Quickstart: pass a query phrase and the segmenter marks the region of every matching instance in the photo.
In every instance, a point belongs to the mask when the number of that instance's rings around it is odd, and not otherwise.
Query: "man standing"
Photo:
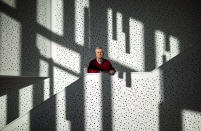
[[[88,73],[96,73],[105,72],[111,74],[109,75],[114,75],[115,71],[116,72],[114,68],[112,66],[110,62],[110,61],[107,60],[103,58],[104,53],[102,48],[100,47],[96,47],[96,51],[95,49],[96,54],[96,58],[91,61],[90,62],[88,68]]]

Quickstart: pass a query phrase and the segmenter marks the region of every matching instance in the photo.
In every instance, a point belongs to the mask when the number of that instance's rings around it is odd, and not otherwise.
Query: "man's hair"
[[[102,49],[103,51],[103,48],[101,47],[96,47],[95,51],[95,53],[97,49]]]

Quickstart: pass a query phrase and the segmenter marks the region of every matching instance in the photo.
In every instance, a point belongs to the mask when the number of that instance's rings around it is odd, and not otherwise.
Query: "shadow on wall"
[[[19,117],[19,112],[23,112],[19,110],[19,109],[23,110],[24,106],[26,108],[27,105],[25,104],[34,105],[33,100],[30,104],[30,102],[27,103],[26,101],[30,99],[27,98],[27,95],[28,95],[32,96],[32,92],[26,92],[21,91],[24,87],[29,88],[34,90],[34,88],[38,88],[36,89],[41,91],[39,92],[41,93],[37,94],[37,101],[44,101],[40,99],[43,91],[43,80],[44,82],[45,78],[26,78],[8,77],[2,77],[4,78],[0,78],[0,96],[7,95],[7,108],[6,106],[7,112],[7,117],[6,124],[8,124],[12,121]],[[18,95],[21,93],[21,96]],[[21,99],[19,98],[22,97]],[[19,101],[20,100],[21,100],[23,101]],[[30,93],[28,94],[26,93]],[[22,99],[23,97],[23,100]]]
[[[46,130],[51,131],[55,131],[56,129],[56,98],[57,97],[53,96],[52,97],[44,102],[38,106],[34,108],[30,111],[31,117],[30,116],[31,123],[26,123],[29,124],[30,124],[30,128],[27,130],[34,131],[42,131]],[[23,126],[25,125],[21,125],[23,130]]]
[[[180,45],[179,49],[181,53],[184,50],[200,41],[200,31],[201,23],[200,25],[201,20],[199,19],[201,14],[200,8],[196,2],[191,2],[186,0],[182,1],[173,1],[175,0],[167,1],[141,1],[135,0],[137,1],[127,0],[123,1],[119,0],[113,0],[108,2],[109,7],[113,10],[114,15],[114,19],[116,19],[116,11],[122,13],[123,20],[123,30],[126,36],[126,42],[128,47],[125,47],[124,51],[128,53],[128,54],[132,52],[132,48],[130,52],[126,50],[129,49],[128,43],[129,33],[129,26],[128,22],[129,18],[132,18],[143,23],[144,35],[144,44],[145,70],[148,71],[155,69],[156,65],[156,57],[161,57],[156,55],[155,42],[155,34],[156,30],[160,30],[160,31],[164,32],[166,39],[164,42],[165,44],[164,51],[170,51],[170,44],[167,38],[171,35],[176,37],[180,41]],[[114,33],[116,32],[118,31],[114,31]],[[115,35],[117,34],[113,34],[113,36]],[[118,29],[113,29],[116,30]]]
[[[193,44],[200,40],[200,20],[198,19],[201,11],[196,3],[184,1],[180,2],[170,1],[151,2],[127,0],[123,1],[119,0],[104,1],[106,0],[90,1],[90,10],[85,8],[85,16],[84,21],[89,24],[85,24],[85,35],[84,46],[79,46],[75,41],[75,21],[74,0],[64,1],[64,28],[64,36],[59,36],[44,28],[36,22],[36,2],[32,1],[31,3],[24,0],[17,0],[17,10],[11,10],[8,6],[1,2],[0,10],[11,17],[20,21],[22,25],[22,74],[26,74],[26,71],[35,72],[35,76],[39,74],[39,60],[40,54],[36,47],[36,34],[38,33],[48,39],[66,48],[74,51],[80,54],[81,58],[80,66],[81,70],[79,75],[69,69],[64,70],[72,75],[76,75],[82,77],[83,70],[88,64],[89,60],[95,56],[94,52],[95,46],[102,46],[106,53],[106,59],[110,52],[108,52],[107,13],[108,8],[112,9],[114,14],[113,25],[113,39],[116,40],[117,30],[116,23],[116,12],[121,12],[123,17],[123,30],[126,36],[126,42],[125,51],[128,55],[133,51],[130,45],[129,27],[128,20],[131,17],[143,23],[144,27],[144,44],[145,48],[144,52],[145,56],[145,71],[152,71],[155,67],[155,57],[154,36],[155,30],[162,30],[167,36],[172,35],[177,37],[181,41],[180,50],[182,51]],[[167,124],[172,129],[171,123],[173,119],[179,120],[173,124],[176,129],[180,130],[181,120],[180,115],[181,109],[187,108],[200,111],[200,107],[196,107],[196,101],[194,104],[194,99],[199,100],[201,99],[197,95],[181,97],[176,94],[175,93],[181,94],[181,89],[186,94],[194,93],[190,88],[186,89],[183,83],[187,80],[192,80],[191,83],[187,83],[185,84],[191,86],[197,83],[197,81],[192,79],[196,75],[193,73],[194,67],[189,74],[186,69],[181,72],[176,71],[170,72],[172,65],[177,65],[179,60],[177,58],[175,64],[169,64],[162,68],[166,79],[164,81],[164,101],[161,105],[160,127],[162,131]],[[66,87],[66,103],[67,119],[71,121],[72,125],[72,129],[84,130],[84,103],[83,80],[80,78],[75,85],[79,84],[77,88],[73,88],[70,86]],[[17,78],[16,80],[12,79],[11,81],[21,82],[19,87],[13,84],[7,86],[14,87],[13,91],[3,88],[4,92],[8,95],[8,123],[10,122],[18,116],[18,110],[13,111],[13,107],[19,108],[18,102],[13,102],[13,100],[18,98],[18,90],[27,85],[33,84],[34,79]],[[103,93],[106,97],[103,98],[103,107],[105,107],[103,111],[103,125],[103,130],[112,129],[112,120],[111,115],[112,111],[109,111],[111,103],[111,90],[107,90],[103,85]],[[46,110],[53,109],[48,115],[44,113],[41,117],[51,117],[50,120],[52,120],[50,130],[56,128],[55,117],[55,97],[53,97],[50,102],[44,103],[48,107],[43,110],[41,107],[41,113]],[[37,121],[39,116],[36,115],[40,108],[31,111],[31,117],[32,125],[31,129],[48,126],[47,124],[42,125]],[[44,91],[36,86],[33,92],[35,106],[35,104],[39,104],[43,99]],[[115,60],[111,61],[117,70],[129,72],[134,71]],[[52,62],[49,72],[51,79],[51,90],[53,90],[53,67],[56,64]],[[127,86],[131,86],[130,75],[128,72],[127,76]],[[169,47],[168,42],[166,42],[167,49],[163,49],[168,51]],[[190,60],[181,65],[189,65]],[[179,107],[175,110],[171,110],[172,105],[174,107]],[[38,82],[42,87],[42,78]],[[181,75],[182,76],[177,79],[177,75]],[[186,99],[182,102],[181,98]],[[187,79],[183,76],[189,76]],[[184,67],[188,69],[192,67]],[[119,75],[120,79],[123,75]],[[13,96],[9,96],[10,92]],[[199,91],[194,92],[199,94]],[[170,113],[167,109],[170,108]],[[104,123],[111,123],[108,125]],[[37,127],[38,124],[42,126]],[[41,121],[44,118],[40,118]],[[193,87],[197,89],[196,86]]]
[[[84,131],[84,123],[85,125],[84,118],[84,83],[83,78],[80,78],[80,79],[73,83],[69,86],[65,88],[66,100],[66,119],[70,121],[71,123],[71,130],[74,131]]]
[[[201,112],[201,103],[200,105],[201,97],[201,63],[201,46],[197,45],[187,51],[186,51],[170,61],[166,64],[160,68],[162,70],[164,86],[163,91],[162,89],[163,95],[163,100],[161,104],[160,105],[160,131],[181,131],[185,129],[183,129],[185,122],[183,111],[185,110],[189,110],[199,112]],[[201,125],[196,125],[196,123],[192,123],[191,118],[187,119],[187,123],[190,123],[190,124],[186,124],[185,126],[191,126],[189,125],[192,124],[194,126],[199,126]],[[186,128],[192,129],[192,127],[185,127]],[[197,118],[193,118],[192,119],[193,120]]]
[[[22,77],[6,77],[4,76],[0,78],[1,85],[0,90],[0,95],[7,95],[7,99],[6,103],[7,114],[6,118],[7,118],[6,124],[8,124],[29,110],[40,104],[44,101],[44,97],[46,92],[44,92],[44,82],[47,77],[39,77],[42,69],[46,69],[39,65],[41,57],[40,51],[37,46],[38,42],[37,39],[37,35],[42,29],[37,22],[37,7],[38,1],[31,1],[27,2],[26,0],[17,0],[14,2],[17,7],[13,8],[5,3],[9,3],[8,1],[4,3],[4,1],[0,1],[0,10],[5,14],[11,18],[7,19],[13,20],[19,22],[20,26],[20,34],[15,34],[16,32],[14,30],[19,27],[14,27],[16,25],[11,25],[15,28],[12,30],[7,30],[11,35],[7,37],[11,39],[15,39],[13,41],[18,38],[20,42],[14,44],[19,44],[20,48],[19,53],[21,55],[19,59],[21,63],[20,63],[20,67],[21,67],[20,71]],[[53,63],[51,59],[45,59],[47,62],[49,67],[47,71],[49,75],[50,80],[49,84],[50,88],[49,95],[53,95]],[[33,116],[31,111],[30,117],[31,125],[31,130],[32,128],[33,121],[36,116]],[[12,53],[14,54],[16,49],[11,47],[12,48],[10,53]],[[6,64],[11,64],[12,67],[19,66],[19,65],[15,65],[11,62]],[[52,125],[52,129],[55,129],[55,123],[50,125]],[[48,43],[45,41],[43,41],[38,44]],[[55,112],[51,115],[55,116]],[[9,24],[9,21],[5,24]],[[19,38],[15,37],[19,35]],[[8,55],[3,57],[9,57]],[[5,26],[4,24],[0,26]]]
[[[67,87],[65,88],[64,92],[58,93],[59,94],[53,96],[49,99],[44,102],[30,111],[31,117],[30,130],[32,131],[39,130],[37,131],[48,130],[48,131],[63,130],[80,131],[84,131],[84,96],[83,92],[84,92],[83,78],[81,78],[76,81]],[[66,127],[66,122],[70,121],[70,126]],[[66,106],[67,107],[62,108],[65,104]],[[67,121],[64,121],[66,117]],[[23,125],[18,125],[22,126],[23,129]],[[57,109],[57,113],[56,115],[56,111]]]

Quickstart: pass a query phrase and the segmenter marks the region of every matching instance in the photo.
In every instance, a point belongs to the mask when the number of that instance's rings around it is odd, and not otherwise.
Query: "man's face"
[[[96,56],[98,59],[102,59],[104,54],[102,49],[96,49]]]

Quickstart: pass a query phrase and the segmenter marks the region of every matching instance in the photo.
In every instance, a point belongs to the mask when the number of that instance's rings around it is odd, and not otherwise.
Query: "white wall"
[[[41,35],[38,30],[42,30],[39,28],[42,27],[49,30],[51,22],[50,17],[50,8],[51,4],[50,1],[45,0],[35,1],[31,3],[27,3],[26,1],[22,1],[18,2],[13,0],[13,1],[6,0],[1,2],[5,10],[0,11],[0,20],[1,18],[0,27],[0,51],[1,49],[0,56],[0,75],[9,76],[32,76],[36,77],[38,76],[45,77],[49,76],[48,71],[49,66],[48,62],[41,58],[45,57],[47,59],[51,58],[51,47],[50,40]]]
[[[177,99],[180,88],[176,88],[184,81],[188,84],[189,79],[193,84],[189,85],[191,92],[191,85],[200,81],[198,79],[192,80],[190,76],[197,78],[200,72],[199,63],[198,52],[191,56],[186,62],[180,64],[179,60],[187,56],[187,51],[193,52],[196,50],[191,48],[196,46],[199,50],[200,34],[200,9],[196,3],[183,1],[183,3],[171,1],[169,3],[163,2],[153,2],[123,1],[116,0],[112,1],[68,0],[44,0],[28,2],[24,0],[12,1],[4,0],[0,2],[1,6],[0,11],[0,84],[0,99],[1,103],[0,112],[0,129],[4,128],[7,124],[11,123],[15,126],[8,126],[4,129],[11,128],[15,128],[18,124],[20,129],[25,127],[25,120],[28,124],[27,129],[35,129],[37,124],[39,124],[38,128],[46,128],[48,124],[50,130],[56,129],[60,130],[64,127],[68,129],[80,128],[78,129],[103,128],[97,123],[101,123],[105,129],[132,129],[143,130],[156,129],[165,130],[167,125],[172,129],[176,129],[180,130],[182,122],[186,123],[183,129],[188,130],[193,127],[198,128],[197,124],[190,124],[187,118],[192,119],[189,114],[199,119],[200,106],[196,103],[192,104],[189,103],[200,99],[197,85],[193,91],[198,93],[195,98],[185,98],[186,103],[181,104],[178,110],[174,110],[182,100],[179,100],[171,104],[172,99]],[[92,116],[97,118],[95,123],[91,123],[91,114],[87,117],[85,110],[90,112],[90,102],[95,100],[85,98],[85,92],[90,94],[94,90],[87,90],[90,86],[91,81],[87,83],[86,90],[79,88],[79,84],[83,84],[84,73],[88,65],[89,61],[95,57],[94,50],[96,46],[102,46],[105,52],[105,58],[109,59],[119,74],[105,81],[108,83],[114,83],[110,94],[105,93],[106,99],[98,97],[97,101],[116,102],[114,106],[110,104],[105,107],[97,107],[97,111],[108,110],[112,109],[112,112],[107,112],[102,114],[105,118],[100,121],[99,114]],[[37,123],[38,118],[42,120],[48,118],[50,122],[43,124]],[[102,81],[97,81],[98,91],[96,95],[100,94]],[[52,98],[45,104],[35,108],[55,94],[63,92]],[[155,72],[147,72],[159,68],[162,76]],[[193,70],[198,73],[188,75],[187,70]],[[175,118],[178,122],[174,126],[170,126]],[[144,115],[140,116],[140,109],[145,110]],[[14,120],[23,116],[25,117],[14,123]],[[125,102],[118,103],[121,96]],[[164,96],[168,98],[162,101],[158,101]],[[150,115],[149,107],[155,111]],[[108,119],[109,123],[114,123],[107,125],[104,119]],[[170,112],[167,113],[166,106],[170,107]],[[180,80],[180,72],[185,72]],[[170,96],[173,92],[177,92],[177,95]],[[67,90],[73,94],[67,92],[68,96],[64,96]],[[39,118],[34,116],[39,112]],[[175,113],[178,117],[170,116]],[[168,90],[175,86],[175,90]],[[155,100],[149,99],[151,97],[157,98]],[[185,116],[181,118],[180,112]],[[171,117],[167,119],[166,113]],[[183,99],[181,94],[178,99]],[[144,102],[148,107],[145,105],[139,105]],[[108,116],[108,113],[116,113]],[[151,93],[157,94],[153,97]],[[126,72],[123,76],[121,72]],[[137,91],[133,88],[137,86]],[[135,93],[140,93],[137,97]],[[111,97],[115,100],[110,101]],[[131,123],[140,121],[136,124]],[[191,65],[189,68],[185,65]],[[128,105],[137,105],[137,107]],[[186,90],[183,94],[187,94]],[[18,121],[22,121],[22,125]]]

